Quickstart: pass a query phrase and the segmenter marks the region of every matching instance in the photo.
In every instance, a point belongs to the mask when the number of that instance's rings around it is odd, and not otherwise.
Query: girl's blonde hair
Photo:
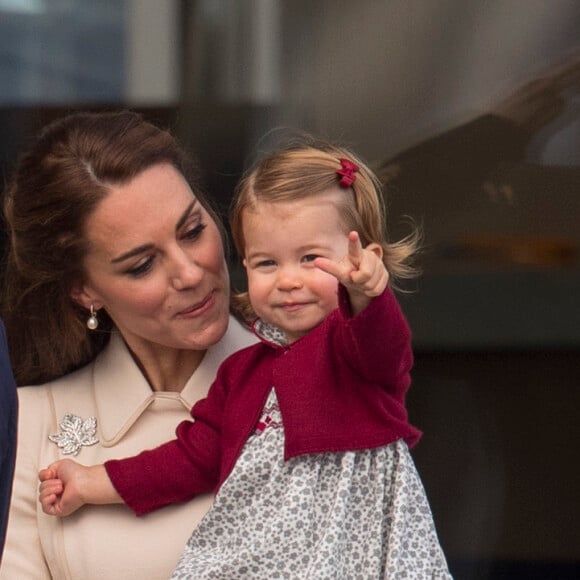
[[[349,187],[344,188],[344,203],[338,208],[347,231],[356,230],[364,247],[373,242],[379,244],[383,251],[383,261],[390,275],[390,283],[395,287],[398,280],[416,277],[418,272],[411,262],[418,249],[420,237],[418,229],[414,228],[411,234],[399,241],[391,242],[387,241],[385,204],[379,180],[363,160],[347,148],[306,137],[299,142],[266,156],[255,164],[239,183],[230,213],[230,222],[233,241],[238,254],[243,258],[245,254],[245,241],[243,235],[242,221],[245,211],[252,211],[260,203],[293,202],[319,195],[339,185],[341,177],[337,172],[343,168],[339,159],[347,159],[358,166],[354,183]],[[233,295],[233,306],[246,321],[255,318],[246,292]]]

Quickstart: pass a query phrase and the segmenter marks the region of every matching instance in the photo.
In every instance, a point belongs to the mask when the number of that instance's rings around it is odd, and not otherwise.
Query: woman
[[[170,439],[178,422],[188,417],[191,406],[206,393],[223,358],[255,340],[229,314],[229,281],[220,224],[196,184],[196,171],[171,136],[130,112],[71,115],[47,127],[32,150],[22,158],[6,194],[5,214],[10,236],[2,303],[16,381],[20,385],[35,385],[19,388],[20,414],[16,471],[6,546],[0,579],[85,578],[161,579],[169,576],[193,527],[207,511],[212,498],[206,496],[139,519],[123,506],[97,507],[65,521],[43,515],[37,500],[37,469],[68,455],[87,465],[132,454]]]

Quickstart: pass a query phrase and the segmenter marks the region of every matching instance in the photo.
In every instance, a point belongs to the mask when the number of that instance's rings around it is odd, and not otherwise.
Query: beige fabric
[[[189,503],[169,507],[139,518],[123,505],[105,506],[87,506],[69,518],[62,519],[44,515],[37,500],[37,470],[64,456],[48,436],[59,431],[59,423],[67,412],[84,418],[96,417],[98,444],[83,448],[74,459],[85,464],[101,463],[108,459],[128,456],[172,438],[177,424],[188,417],[192,404],[205,395],[221,362],[232,352],[255,342],[255,338],[232,319],[225,337],[208,351],[202,362],[181,393],[153,392],[137,367],[119,335],[114,335],[108,347],[93,363],[74,373],[46,385],[20,388],[19,444],[6,547],[0,570],[0,580],[90,580],[99,579],[148,580],[167,579],[172,572],[191,532],[210,506],[211,496],[199,497]]]

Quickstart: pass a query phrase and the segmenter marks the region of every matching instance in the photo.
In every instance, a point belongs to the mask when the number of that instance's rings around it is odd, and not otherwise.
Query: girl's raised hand
[[[363,248],[357,231],[351,231],[348,235],[348,254],[341,260],[336,262],[326,258],[315,258],[314,265],[337,278],[339,282],[345,286],[348,291],[354,315],[365,308],[373,297],[382,294],[388,284],[389,276],[382,260],[382,247],[374,242]]]

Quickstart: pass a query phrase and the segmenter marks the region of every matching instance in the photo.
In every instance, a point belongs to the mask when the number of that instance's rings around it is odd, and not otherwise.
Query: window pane
[[[120,0],[0,0],[0,105],[37,105],[61,103],[96,102],[117,102],[123,99],[125,68],[125,32],[127,28],[127,2]]]

